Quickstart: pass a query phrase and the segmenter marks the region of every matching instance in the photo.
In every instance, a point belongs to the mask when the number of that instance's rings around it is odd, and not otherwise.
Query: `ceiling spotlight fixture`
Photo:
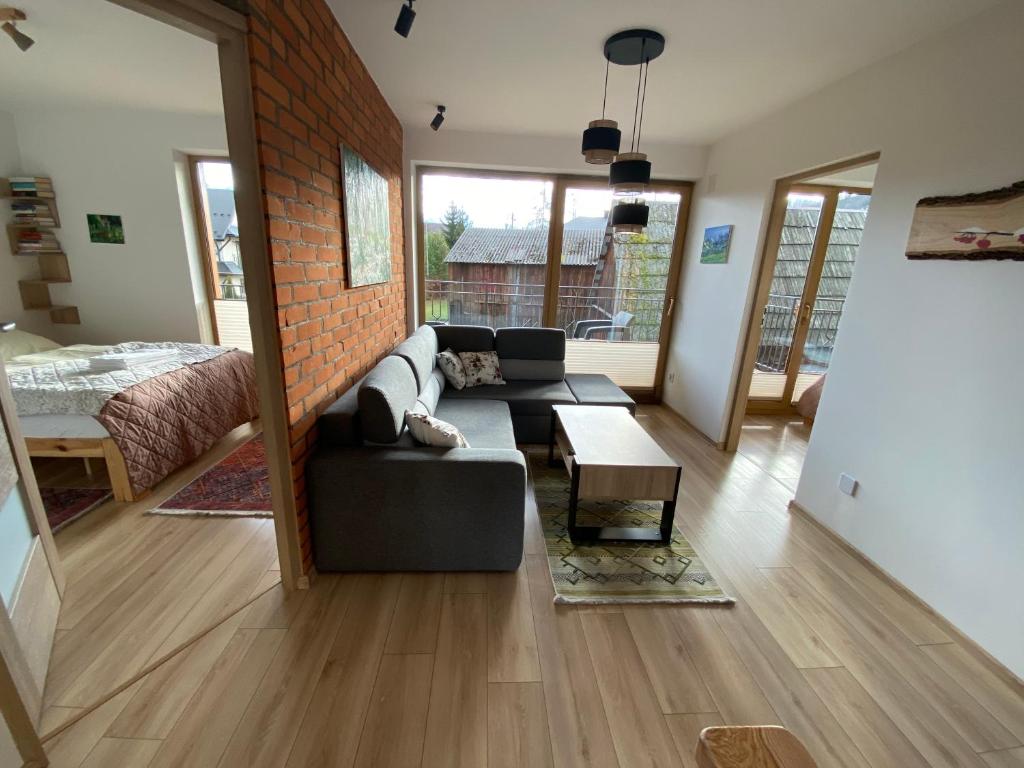
[[[443,105],[437,105],[437,113],[431,121],[430,126],[434,131],[438,131],[445,119],[445,115],[446,107]]]
[[[606,60],[606,71],[602,109],[602,119],[589,122],[588,128],[584,131],[582,141],[582,152],[588,164],[609,164],[614,160],[620,146],[621,138],[621,132],[616,121],[605,119],[607,99],[608,73],[611,60]]]
[[[15,22],[25,20],[26,16],[24,12],[13,8],[0,8],[0,21],[3,21],[2,27],[3,31],[11,38],[21,51],[27,51],[35,42],[31,37],[19,31],[16,27]]]
[[[394,27],[395,32],[405,38],[409,36],[416,14],[412,7],[414,0],[406,0],[407,4],[402,6],[397,20]]]

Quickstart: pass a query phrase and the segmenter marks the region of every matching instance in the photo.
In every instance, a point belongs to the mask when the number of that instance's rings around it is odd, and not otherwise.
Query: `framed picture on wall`
[[[1024,261],[1024,180],[1001,189],[955,196],[924,198],[917,203],[906,253],[907,258],[913,260],[930,260],[934,259],[967,261],[990,260],[1005,260]]]
[[[732,224],[705,228],[700,261],[701,263],[712,264],[723,264],[727,262],[729,249],[731,241]]]
[[[388,182],[357,153],[343,144],[341,148],[342,170],[342,198],[347,250],[346,264],[349,288],[387,282],[391,279],[391,250]]]
[[[86,214],[90,239],[92,243],[125,244],[124,230],[121,216],[110,214],[91,214]]]

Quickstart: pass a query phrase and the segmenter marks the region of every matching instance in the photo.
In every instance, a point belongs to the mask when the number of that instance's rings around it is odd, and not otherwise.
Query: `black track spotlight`
[[[412,9],[413,0],[407,0],[407,5],[402,6],[397,20],[394,29],[398,34],[405,38],[408,38],[417,13]]]
[[[439,130],[445,119],[445,115],[446,107],[443,105],[437,105],[437,113],[432,120],[429,126],[435,131]]]

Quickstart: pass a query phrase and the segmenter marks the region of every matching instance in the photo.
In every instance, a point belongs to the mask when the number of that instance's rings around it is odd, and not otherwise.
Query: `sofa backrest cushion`
[[[360,380],[343,394],[322,413],[318,419],[319,442],[324,445],[349,447],[363,445],[359,414],[358,393],[363,380]]]
[[[435,366],[435,360],[438,350],[437,337],[432,327],[424,325],[395,348],[391,354],[402,358],[409,364],[415,376],[419,393],[427,386],[428,381]]]
[[[374,369],[365,377],[358,391],[359,421],[363,438],[371,442],[385,444],[396,442],[403,433],[405,411],[414,407],[417,399],[418,387],[412,367],[402,357],[390,356],[380,361]]]
[[[439,368],[435,368],[432,372],[426,386],[420,392],[417,399],[419,403],[423,405],[429,415],[433,416],[435,412],[437,404],[446,385],[446,380],[443,373]]]
[[[521,380],[560,380],[564,378],[565,370],[565,350],[566,340],[564,330],[555,328],[499,328],[494,335],[503,378],[510,381]]]
[[[495,349],[495,338],[493,329],[486,326],[459,325],[434,326],[437,339],[438,349],[443,350],[450,348],[457,352],[468,352],[491,351]]]

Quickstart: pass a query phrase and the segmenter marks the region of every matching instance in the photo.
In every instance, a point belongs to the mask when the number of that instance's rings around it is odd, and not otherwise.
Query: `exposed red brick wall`
[[[286,384],[295,498],[297,502],[304,572],[311,564],[303,463],[316,442],[315,418],[405,336],[405,306],[402,198],[402,128],[324,0],[250,0],[249,39],[261,176],[275,287],[282,361]],[[347,287],[346,252],[341,206],[340,146],[342,142],[354,149],[389,182],[392,261],[391,282],[357,289]]]

